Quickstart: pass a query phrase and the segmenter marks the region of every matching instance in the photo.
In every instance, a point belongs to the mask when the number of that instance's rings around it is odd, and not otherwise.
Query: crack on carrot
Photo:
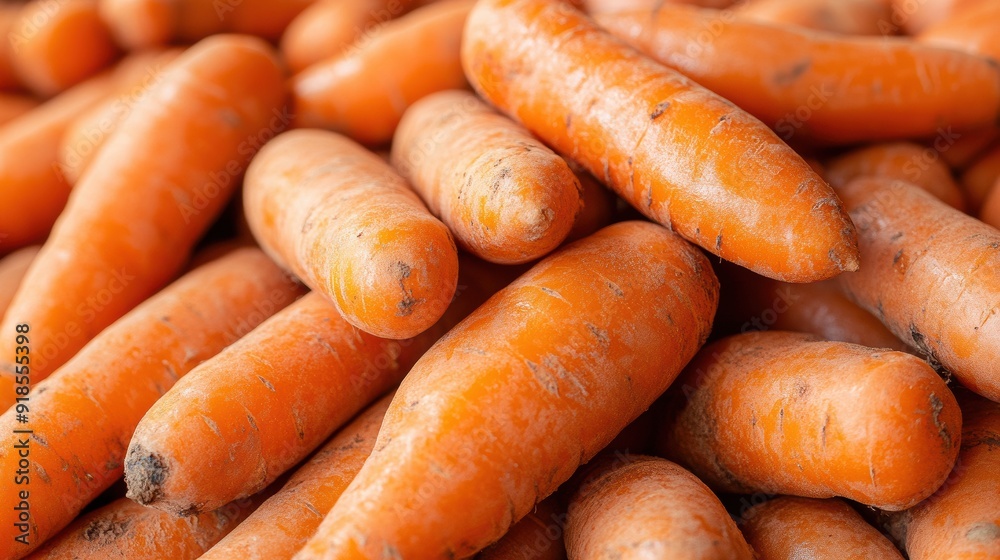
[[[587,328],[590,332],[597,340],[600,345],[605,348],[609,347],[610,341],[607,331],[595,325],[588,322],[586,325]]]
[[[912,322],[909,327],[909,334],[915,348],[922,354],[932,367],[940,373],[943,367],[935,352],[929,345],[926,337]]]
[[[721,250],[723,240],[723,236],[721,232],[717,235],[715,248],[717,253],[722,251]]]
[[[821,444],[825,449],[827,437],[827,431],[830,421],[830,416],[828,412],[825,416],[824,423],[821,429]]]
[[[614,294],[618,297],[624,297],[624,293],[622,289],[615,283],[607,279],[606,283],[609,289],[611,289]]]
[[[663,114],[672,104],[668,101],[662,101],[655,106],[653,110],[650,114],[650,119],[651,121],[655,120]]]
[[[535,378],[545,390],[557,396],[559,395],[558,386],[557,382],[554,377],[546,372],[542,371],[538,364],[530,360],[525,359],[525,363],[531,371]]]
[[[775,75],[773,80],[776,85],[783,86],[789,85],[803,75],[811,66],[811,60],[805,59],[795,64],[787,71],[783,72],[779,72]]]
[[[267,379],[260,375],[257,375],[258,380],[269,390],[272,392],[276,392],[275,388],[274,387]]]
[[[256,422],[251,414],[248,413],[246,416],[249,423],[254,430],[259,432],[259,429]]]
[[[946,427],[940,420],[940,414],[944,407],[940,398],[933,393],[930,393],[930,400],[932,416],[932,420],[938,431],[939,436],[941,437],[945,444],[946,449],[951,449],[953,444],[951,436]]]

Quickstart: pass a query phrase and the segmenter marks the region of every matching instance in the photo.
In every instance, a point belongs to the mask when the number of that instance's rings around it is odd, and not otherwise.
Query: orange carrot
[[[32,97],[16,94],[6,94],[0,93],[0,126],[1,126],[23,115],[36,108],[39,104],[38,100]]]
[[[770,23],[795,26],[849,35],[884,35],[884,29],[891,16],[890,6],[887,0],[749,0],[738,6],[735,11],[739,16]]]
[[[993,2],[981,2],[946,19],[937,22],[921,32],[917,39],[920,42],[963,50],[1000,61],[1000,35],[996,31],[996,23],[1000,18],[1000,4]]]
[[[717,301],[718,285],[705,256],[663,228],[643,221],[614,224],[547,257],[469,316],[425,354],[404,379],[387,413],[372,455],[297,558],[450,558],[468,556],[498,539],[539,501],[546,497],[652,403],[707,337]]]
[[[167,283],[182,267],[193,244],[214,220],[238,185],[243,167],[260,144],[279,130],[284,121],[278,112],[285,100],[283,77],[272,50],[256,38],[220,35],[198,44],[173,63],[157,86],[135,107],[135,113],[105,145],[75,189],[67,208],[25,279],[25,288],[19,291],[0,330],[11,334],[16,324],[28,323],[35,334],[32,351],[32,383],[40,381],[75,353],[88,339]],[[11,400],[9,389],[14,357],[13,338],[7,336],[0,343],[0,407]]]
[[[340,135],[324,131],[300,130],[286,133],[267,145],[249,168],[244,193],[245,212],[251,229],[263,248],[315,290],[327,296],[348,322],[366,332],[389,338],[409,338],[427,329],[440,318],[455,291],[458,271],[457,250],[448,228],[433,217],[402,177],[380,158]]]
[[[31,467],[28,489],[17,485],[2,485],[2,503],[12,503],[14,491],[30,489],[31,518],[27,529],[30,546],[16,543],[12,538],[0,539],[0,557],[21,556],[71,522],[84,506],[121,477],[126,446],[143,413],[182,376],[272,314],[290,303],[302,290],[258,250],[246,248],[235,251],[188,274],[103,331],[76,356],[30,393],[28,418]],[[0,450],[0,466],[13,474],[18,467],[14,447],[24,435],[16,434],[15,408],[0,416],[3,446]],[[2,507],[0,519],[8,532],[17,512]],[[32,325],[27,336],[32,345],[37,331]]]
[[[675,555],[694,560],[751,560],[755,555],[719,500],[706,485],[688,471],[668,460],[640,455],[614,455],[601,458],[573,495],[569,504],[566,531],[566,547],[570,557],[598,560],[615,560],[627,558],[667,558]]]
[[[613,192],[605,188],[589,173],[571,161],[567,161],[574,171],[581,185],[580,198],[582,206],[564,242],[572,242],[592,234],[613,222],[617,207],[617,198]]]
[[[293,87],[296,109],[295,127],[328,128],[345,134],[362,143],[373,145],[388,142],[407,107],[426,95],[442,90],[462,88],[466,85],[459,58],[459,49],[464,23],[473,4],[472,0],[445,0],[417,10],[397,20],[390,21],[354,48],[311,66],[293,79]]]
[[[963,212],[965,208],[964,194],[953,178],[949,168],[938,156],[938,152],[931,148],[908,142],[893,142],[874,145],[856,150],[827,162],[825,178],[835,188],[842,187],[854,179],[866,176],[882,177],[886,179],[906,181],[922,188],[947,204]]]
[[[909,0],[891,0],[892,14],[889,25],[884,28],[888,31],[902,30],[911,35],[915,35],[937,23],[951,18],[980,4],[991,3],[991,0],[921,0],[916,2]]]
[[[858,513],[842,500],[833,498],[824,500],[794,497],[779,497],[754,507],[746,513],[746,522],[741,527],[749,543],[757,553],[758,560],[783,560],[793,558],[808,558],[814,560],[866,559],[903,560],[902,556],[889,540],[876,529],[867,523]]]
[[[997,187],[1000,185],[1000,177],[990,190],[988,195],[979,214],[979,220],[1000,230],[1000,188]]]
[[[934,370],[920,359],[909,354],[821,340],[813,335],[775,331],[736,335],[706,346],[677,380],[663,408],[666,412],[659,446],[663,455],[684,465],[717,491],[746,493],[759,492],[780,493],[819,498],[841,496],[890,511],[907,509],[933,493],[945,481],[957,457],[962,416],[951,392]]]
[[[34,259],[40,248],[39,246],[30,246],[11,253],[0,260],[0,318],[2,318],[25,274],[30,264]]]
[[[476,556],[476,560],[567,560],[563,537],[566,520],[566,515],[553,496],[538,503],[535,508],[519,521],[498,541],[482,551]]]
[[[66,129],[77,115],[106,97],[113,87],[111,76],[99,76],[76,87],[45,103],[29,113],[0,128],[0,253],[44,240],[66,203],[71,188],[58,170],[57,160],[59,143]],[[0,409],[5,407],[0,399]],[[74,284],[80,278],[73,277]]]
[[[84,80],[110,64],[117,55],[117,49],[108,30],[99,17],[97,5],[98,0],[61,0],[57,2],[34,2],[26,5],[9,34],[11,61],[20,81],[40,95],[50,97]]]
[[[412,185],[434,214],[447,225],[463,248],[485,260],[506,264],[524,263],[540,258],[554,249],[566,238],[581,208],[580,183],[566,162],[520,126],[494,111],[473,94],[465,91],[446,91],[431,95],[415,103],[405,114],[395,134],[392,149],[392,164]]]
[[[973,215],[977,215],[988,197],[994,184],[1000,179],[1000,144],[996,144],[973,162],[962,174],[960,178],[960,184],[968,203],[968,209]]]
[[[0,55],[0,91],[8,91],[20,89],[22,86],[12,65],[9,38],[11,31],[17,21],[22,8],[20,4],[8,3],[0,3],[0,40]]]
[[[1000,137],[1000,128],[993,126],[977,130],[961,133],[953,133],[946,138],[943,134],[935,138],[931,145],[940,155],[942,159],[950,165],[953,170],[960,171],[965,169],[995,143]]]
[[[569,6],[553,0],[479,1],[469,20],[463,48],[463,62],[473,84],[486,99],[518,120],[554,148],[577,161],[640,211],[717,255],[769,276],[794,282],[816,281],[857,267],[853,228],[832,191],[795,152],[756,119],[678,74],[647,59],[618,42]]]
[[[852,299],[877,316],[898,337],[924,354],[934,363],[943,365],[966,386],[990,398],[1000,399],[1000,365],[995,358],[1000,352],[1000,316],[996,314],[995,302],[1000,300],[1000,288],[995,279],[995,271],[1000,264],[1000,231],[949,207],[912,185],[878,179],[860,179],[839,190],[858,228],[862,255],[862,266],[859,272],[845,275],[837,279]]]
[[[232,532],[202,556],[200,560],[273,560],[290,558],[305,544],[362,466],[372,450],[386,410],[391,398],[391,394],[372,405],[338,433],[294,473],[285,485],[258,508]]]
[[[746,19],[720,18],[712,11],[664,5],[651,17],[649,11],[603,15],[598,22],[644,52],[730,100],[771,126],[786,140],[793,138],[824,144],[843,144],[884,139],[931,137],[943,127],[970,129],[994,124],[1000,111],[1000,69],[987,59],[959,51],[922,44],[904,38],[852,37],[763,23]],[[701,47],[701,34],[710,34],[710,43]]]

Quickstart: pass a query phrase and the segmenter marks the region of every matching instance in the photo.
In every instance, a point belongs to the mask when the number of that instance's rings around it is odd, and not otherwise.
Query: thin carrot
[[[855,150],[827,162],[824,178],[835,188],[841,187],[855,179],[866,176],[882,177],[886,179],[906,181],[925,190],[949,205],[961,211],[965,210],[964,194],[953,178],[950,170],[933,149],[909,142],[893,142],[873,145]]]
[[[258,39],[236,36],[218,36],[199,43],[174,62],[159,84],[136,106],[134,115],[110,138],[76,187],[69,204],[15,298],[0,332],[13,332],[15,324],[28,323],[35,333],[32,357],[32,383],[39,381],[68,359],[95,334],[167,283],[182,267],[192,246],[221,210],[237,187],[244,166],[262,141],[279,131],[284,121],[278,112],[286,98],[283,76],[273,51]],[[10,383],[14,357],[13,339],[5,336],[0,346],[0,407],[11,402]],[[22,207],[12,209],[21,216],[27,211]]]
[[[664,5],[652,15],[648,12],[618,13],[600,17],[598,22],[644,52],[730,100],[773,127],[786,140],[793,138],[821,144],[844,144],[885,139],[932,137],[943,127],[970,129],[994,124],[1000,111],[1000,69],[987,59],[959,51],[917,43],[907,38],[853,37],[768,24],[746,19],[721,19],[712,11]],[[711,33],[710,48],[688,48],[704,33]]]
[[[142,415],[183,375],[230,344],[254,326],[293,301],[302,290],[257,249],[239,249],[188,274],[103,331],[76,356],[30,393],[30,487],[3,485],[3,503],[12,503],[14,491],[30,489],[31,518],[26,529],[30,546],[16,543],[12,538],[0,539],[0,557],[21,556],[69,524],[84,506],[121,477],[126,446]],[[15,408],[0,416],[3,444],[0,450],[0,465],[12,473],[18,468],[14,448],[18,441]],[[13,526],[15,511],[2,507],[0,517],[6,532]],[[27,338],[32,343],[37,329],[31,325]]]
[[[293,88],[296,110],[295,127],[328,128],[345,134],[362,143],[374,145],[388,142],[407,107],[426,95],[439,91],[466,87],[466,80],[460,64],[459,52],[464,22],[474,2],[470,0],[446,0],[419,9],[397,20],[390,21],[354,48],[311,66],[293,79]]]
[[[752,560],[754,554],[721,502],[703,482],[680,466],[664,459],[639,455],[603,456],[593,465],[570,500],[566,530],[566,547],[570,558],[584,558],[596,560],[615,560],[627,558],[665,558],[678,555],[693,560]]]
[[[44,240],[65,205],[71,188],[59,171],[57,161],[59,144],[66,129],[77,115],[106,97],[113,88],[113,79],[106,74],[86,82],[48,101],[29,113],[0,128],[0,253]]]
[[[29,246],[14,252],[0,259],[0,318],[2,318],[25,274],[30,264],[38,253],[40,246]]]
[[[768,492],[820,498],[840,496],[890,511],[905,510],[933,493],[945,481],[958,453],[962,416],[951,392],[934,370],[918,357],[908,354],[819,339],[813,335],[775,331],[742,334],[720,340],[703,349],[676,382],[663,408],[667,412],[662,425],[660,449],[664,456],[677,461],[718,491],[743,493]]]
[[[479,1],[469,20],[463,47],[463,62],[474,86],[487,100],[514,117],[558,151],[577,161],[640,211],[712,252],[763,274],[789,281],[803,282],[822,279],[857,267],[853,228],[832,191],[795,152],[759,121],[682,76],[639,55],[599,29],[582,14],[555,0]]]
[[[1000,349],[1000,321],[995,302],[1000,301],[1000,289],[994,276],[1000,262],[1000,231],[949,207],[912,185],[878,179],[858,179],[839,191],[858,226],[863,265],[859,271],[837,279],[852,299],[877,316],[898,337],[950,371],[966,386],[994,400],[1000,399],[1000,366],[996,359]]]
[[[739,5],[735,11],[739,16],[770,23],[795,26],[848,35],[885,35],[885,27],[891,16],[890,6],[888,0],[749,0]]]
[[[202,556],[200,560],[268,560],[289,559],[305,544],[360,469],[372,451],[386,410],[391,398],[390,394],[376,402],[332,438],[295,472],[285,485],[258,508],[233,531]]]
[[[866,559],[903,560],[902,556],[889,540],[875,528],[867,523],[858,513],[842,500],[834,498],[824,500],[798,497],[780,497],[765,502],[750,509],[745,516],[746,521],[741,528],[749,543],[757,553],[758,560],[784,560],[792,558],[808,558],[814,560]]]
[[[38,107],[39,101],[33,97],[17,94],[8,94],[0,93],[0,126],[1,126],[21,116]]]
[[[1000,144],[997,144],[976,159],[962,174],[960,178],[960,185],[969,204],[968,209],[973,215],[977,215],[988,197],[994,184],[1000,179]]]
[[[901,30],[911,35],[916,35],[937,23],[951,18],[980,4],[988,3],[992,0],[923,0],[915,2],[908,0],[891,0],[892,14],[887,30]]]
[[[498,114],[470,92],[453,90],[433,94],[417,102],[407,110],[395,134],[392,149],[392,164],[412,185],[434,214],[448,226],[461,246],[473,254],[491,262],[514,264],[537,260],[554,249],[566,238],[581,208],[581,185],[566,162],[519,125]]]
[[[538,503],[533,510],[512,526],[508,532],[498,541],[482,551],[476,556],[476,560],[566,560],[567,556],[563,539],[566,521],[564,509],[553,496]]]
[[[946,19],[939,21],[922,31],[917,38],[919,42],[964,50],[1000,61],[1000,35],[996,31],[996,23],[1000,18],[1000,4],[993,2],[981,2]]]
[[[458,271],[457,250],[448,228],[433,217],[402,177],[380,158],[339,134],[314,130],[297,130],[281,135],[262,150],[249,169],[244,190],[245,213],[251,229],[263,248],[313,288],[327,296],[348,322],[366,332],[389,338],[409,338],[427,329],[440,318],[455,291]]]
[[[614,224],[547,257],[469,316],[422,357],[405,378],[391,403],[377,441],[376,449],[305,548],[295,558],[438,558],[463,557],[478,551],[501,536],[651,404],[707,337],[717,301],[718,285],[705,256],[663,228],[643,221]]]
[[[617,197],[613,192],[603,186],[589,173],[571,161],[567,161],[580,183],[580,199],[582,206],[566,238],[564,243],[572,242],[592,234],[613,222],[617,209]]]
[[[13,91],[23,88],[12,65],[9,40],[0,40],[0,91]],[[22,6],[18,4],[8,3],[0,3],[0,38],[8,38],[11,30],[18,19]]]
[[[11,61],[19,80],[39,95],[49,97],[83,81],[110,64],[117,55],[117,48],[108,30],[99,17],[97,6],[98,0],[61,0],[55,3],[35,2],[26,5],[9,34]]]

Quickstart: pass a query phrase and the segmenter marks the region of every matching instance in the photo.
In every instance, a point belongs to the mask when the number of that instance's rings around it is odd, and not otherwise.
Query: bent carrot
[[[661,227],[643,221],[614,224],[547,257],[484,304],[427,352],[404,379],[388,410],[373,453],[307,545],[295,558],[383,558],[385,554],[401,557],[443,558],[468,556],[495,541],[555,489],[652,403],[707,337],[717,301],[718,284],[704,255]]]
[[[243,167],[261,143],[279,130],[283,122],[278,114],[286,95],[282,73],[272,50],[257,38],[221,35],[202,42],[173,63],[157,86],[138,104],[133,115],[106,144],[77,186],[66,210],[25,280],[27,288],[19,291],[0,332],[12,332],[15,324],[28,323],[36,334],[32,351],[32,383],[38,382],[78,351],[91,337],[167,283],[182,267],[193,244],[213,221],[236,189]],[[14,357],[13,339],[7,336],[0,344],[0,404],[9,402],[9,383]],[[70,334],[65,326],[71,321],[80,327]],[[101,296],[99,304],[89,303]]]
[[[961,413],[950,390],[930,366],[916,356],[844,343],[822,341],[812,335],[784,332],[760,332],[733,336],[708,345],[677,380],[666,402],[659,449],[665,456],[681,463],[716,490],[741,493],[768,492],[820,498],[840,496],[890,511],[905,510],[933,493],[944,482],[955,462],[961,430]]]
[[[993,125],[1000,111],[1000,69],[987,59],[959,51],[917,43],[909,39],[843,36],[768,24],[745,19],[720,20],[712,11],[664,5],[652,15],[648,12],[616,13],[599,18],[600,23],[635,47],[730,100],[774,128],[786,140],[793,138],[824,144],[848,144],[861,141],[932,137],[943,126],[961,130]],[[703,48],[698,41],[701,33],[711,33],[711,43]]]
[[[38,252],[41,246],[30,246],[14,252],[0,259],[0,318],[2,318],[25,274]]]
[[[392,164],[407,179],[435,215],[449,227],[459,244],[471,253],[491,262],[514,264],[536,260],[556,248],[567,236],[581,208],[581,184],[566,162],[520,126],[495,112],[473,94],[465,91],[446,91],[428,96],[411,106],[404,115],[393,139]]]
[[[858,179],[839,191],[858,226],[862,257],[862,270],[840,277],[838,281],[852,299],[877,316],[893,333],[928,357],[933,363],[943,365],[964,385],[994,400],[1000,399],[1000,366],[995,358],[1000,350],[1000,320],[993,302],[1000,301],[1000,289],[995,280],[994,272],[1000,264],[1000,231],[949,207],[919,189],[908,184],[877,179]]]
[[[274,560],[291,558],[305,544],[362,466],[374,447],[377,435],[392,395],[379,400],[341,430],[294,473],[287,483],[222,540],[202,556],[200,560],[230,560],[236,558],[247,560]]]
[[[892,15],[888,0],[750,0],[738,5],[735,11],[739,16],[759,21],[777,24],[795,26],[848,35],[884,35],[885,24]]]
[[[834,498],[824,500],[795,497],[778,497],[751,508],[745,515],[746,522],[740,526],[749,543],[757,553],[759,560],[783,560],[791,558],[807,558],[815,560],[864,559],[903,560],[902,556],[889,540],[876,529],[867,523],[858,513],[842,500]]]
[[[98,0],[61,0],[55,3],[35,2],[26,5],[10,33],[11,62],[20,81],[41,96],[50,97],[81,82],[110,64],[117,55],[117,50],[110,33],[99,17],[97,5]]]
[[[585,477],[580,487],[570,500],[566,530],[566,546],[570,557],[603,560],[681,556],[694,560],[752,560],[754,554],[720,501],[704,483],[683,468],[664,459],[638,455],[620,456],[607,456],[590,468],[596,471]]]
[[[960,185],[969,203],[969,212],[974,215],[978,214],[989,195],[993,186],[1000,177],[1000,144],[997,144],[979,157],[963,172],[960,178]]]
[[[563,539],[566,522],[566,514],[555,498],[551,497],[538,503],[535,508],[519,521],[498,541],[485,549],[475,556],[476,560],[566,560],[567,556]]]
[[[921,32],[917,38],[919,42],[964,50],[1000,61],[1000,37],[996,32],[996,23],[1000,17],[1000,4],[993,2],[981,2],[946,19],[937,22]]]
[[[433,217],[402,177],[380,158],[338,134],[314,130],[297,130],[281,135],[262,150],[249,169],[244,190],[244,204],[248,222],[261,247],[310,286],[330,299],[348,322],[366,332],[388,338],[409,338],[427,329],[440,318],[455,291],[458,271],[457,250],[448,228]]]
[[[301,292],[301,287],[287,278],[276,265],[257,249],[239,249],[188,274],[110,326],[53,375],[35,387],[30,396],[31,512],[29,548],[16,543],[11,538],[0,539],[0,557],[21,556],[71,522],[84,506],[121,477],[126,446],[142,415],[181,377],[272,314],[292,302]],[[18,457],[12,451],[17,440],[14,408],[0,416],[4,448],[0,449],[0,466],[16,470]],[[17,511],[2,507],[0,517],[4,528],[9,528]],[[8,503],[18,486],[4,485],[3,503]],[[31,325],[28,337],[33,342],[36,328]]]
[[[891,0],[892,14],[890,24],[886,29],[901,29],[911,35],[916,35],[934,24],[951,18],[980,4],[990,3],[986,0],[923,0],[916,2],[908,0]]]
[[[771,277],[798,282],[820,280],[857,267],[853,228],[832,191],[795,152],[757,120],[682,76],[639,55],[599,29],[583,15],[560,2],[548,0],[479,1],[469,20],[462,52],[467,75],[483,97],[519,121],[555,149],[578,162],[643,213],[717,255]]]
[[[362,143],[373,145],[388,142],[407,107],[426,95],[439,91],[466,87],[466,82],[459,59],[459,52],[464,22],[474,2],[470,0],[447,0],[421,8],[397,20],[390,21],[354,49],[315,64],[294,77],[292,86],[296,110],[295,127],[327,128],[345,134]],[[420,45],[420,49],[413,49],[413,45]]]
[[[16,94],[6,94],[0,93],[0,126],[1,126],[21,116],[38,107],[39,101],[32,97]]]
[[[953,178],[949,169],[934,149],[909,142],[893,142],[874,145],[858,149],[827,162],[824,178],[835,188],[839,188],[860,177],[873,176],[893,180],[906,181],[925,190],[949,205],[961,211],[965,210],[964,194]]]

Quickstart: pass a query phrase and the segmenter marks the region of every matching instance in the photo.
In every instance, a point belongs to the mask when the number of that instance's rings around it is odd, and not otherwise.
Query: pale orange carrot
[[[892,15],[888,0],[747,0],[738,4],[735,10],[739,16],[772,23],[797,26],[850,35],[883,35],[886,24]]]

